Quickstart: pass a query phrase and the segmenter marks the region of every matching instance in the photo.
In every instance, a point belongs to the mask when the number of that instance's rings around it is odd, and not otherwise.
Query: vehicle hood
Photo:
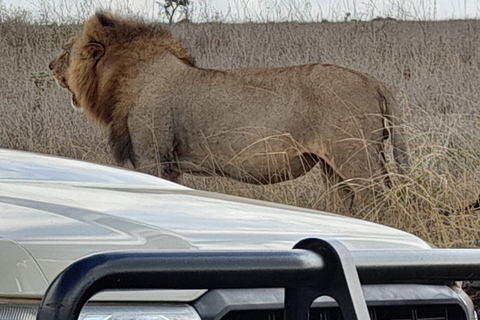
[[[306,237],[334,238],[340,241],[351,250],[364,250],[389,249],[394,250],[417,249],[429,249],[429,245],[420,239],[405,232],[365,221],[323,212],[193,190],[153,177],[130,171],[96,165],[83,162],[15,152],[13,163],[11,151],[0,151],[0,189],[0,251],[9,258],[0,260],[0,271],[4,280],[0,280],[0,289],[4,295],[41,295],[54,277],[70,263],[84,256],[102,251],[144,249],[238,250],[253,249],[291,249],[296,242]],[[9,279],[15,279],[9,284],[2,284]]]

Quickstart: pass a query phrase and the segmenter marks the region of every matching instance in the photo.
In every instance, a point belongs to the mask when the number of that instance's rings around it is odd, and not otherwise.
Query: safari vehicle
[[[273,320],[285,316],[289,319],[353,319],[472,320],[476,318],[471,301],[454,280],[479,279],[480,259],[477,250],[438,250],[413,235],[388,227],[339,215],[194,190],[151,176],[118,168],[0,148],[0,320],[58,319],[113,320]]]

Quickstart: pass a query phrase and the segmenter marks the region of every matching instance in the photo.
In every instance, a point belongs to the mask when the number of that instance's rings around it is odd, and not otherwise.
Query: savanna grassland
[[[480,21],[408,22],[382,20],[374,22],[230,24],[212,23],[200,24],[180,23],[169,28],[194,55],[198,66],[208,68],[236,68],[250,66],[281,66],[317,62],[337,64],[372,74],[387,84],[394,93],[403,112],[411,162],[406,174],[392,176],[392,188],[383,188],[372,202],[349,208],[335,197],[335,186],[327,186],[318,170],[314,170],[303,177],[293,181],[271,186],[255,186],[239,183],[222,177],[206,178],[186,176],[183,184],[197,188],[347,214],[393,226],[416,234],[428,241],[442,247],[480,247],[480,215],[478,211],[461,210],[477,199],[480,189]],[[82,26],[78,25],[44,26],[19,23],[2,23],[0,27],[0,147],[32,151],[109,164],[113,164],[104,132],[89,122],[83,114],[76,112],[70,107],[69,94],[56,86],[48,68],[49,61],[60,52],[62,43]]]

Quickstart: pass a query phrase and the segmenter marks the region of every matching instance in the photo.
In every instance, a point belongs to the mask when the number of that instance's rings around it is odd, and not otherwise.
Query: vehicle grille
[[[456,305],[421,305],[407,306],[370,307],[369,310],[371,320],[466,320],[466,315],[460,306]],[[227,313],[221,320],[283,320],[283,310],[238,310]],[[310,314],[310,320],[343,320],[340,309],[338,308],[312,308]]]

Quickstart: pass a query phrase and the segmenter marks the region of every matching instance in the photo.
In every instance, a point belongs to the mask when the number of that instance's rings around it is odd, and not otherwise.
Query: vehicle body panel
[[[84,162],[0,149],[0,238],[5,239],[0,245],[2,252],[21,252],[29,273],[37,273],[43,277],[42,283],[26,283],[19,287],[5,285],[6,277],[0,277],[0,295],[40,297],[53,278],[70,263],[87,255],[104,251],[150,249],[223,250],[290,249],[299,240],[309,237],[327,238],[332,237],[341,242],[350,250],[389,250],[430,249],[429,244],[411,234],[369,222],[328,213],[259,201],[193,190],[150,176],[126,170],[92,164]],[[194,298],[204,292],[197,290],[145,295],[145,298],[182,301]],[[1,259],[0,270],[4,270],[12,262]]]

